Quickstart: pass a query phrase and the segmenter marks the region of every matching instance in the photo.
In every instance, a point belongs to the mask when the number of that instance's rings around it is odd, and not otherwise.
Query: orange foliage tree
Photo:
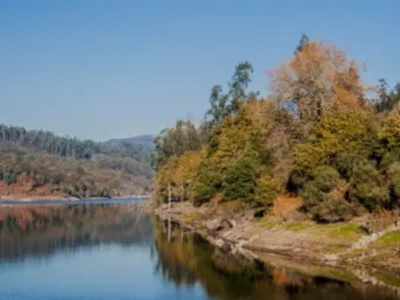
[[[304,45],[301,51],[297,52],[293,59],[283,64],[277,69],[268,73],[270,80],[273,100],[278,106],[289,110],[303,125],[320,119],[321,115],[328,112],[346,111],[365,107],[364,98],[364,93],[366,89],[361,82],[357,66],[354,61],[347,59],[345,53],[328,44],[311,42]]]

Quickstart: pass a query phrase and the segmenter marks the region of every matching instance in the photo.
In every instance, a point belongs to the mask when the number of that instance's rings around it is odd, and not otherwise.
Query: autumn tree
[[[282,107],[289,111],[295,118],[299,120],[301,126],[305,126],[305,129],[309,128],[309,124],[320,119],[323,114],[329,112],[347,111],[354,109],[362,109],[364,106],[364,100],[363,96],[365,89],[360,80],[359,73],[355,62],[348,59],[345,54],[332,45],[306,41],[300,46],[301,51],[297,51],[293,59],[283,64],[277,69],[269,73],[271,84],[272,96],[277,107]]]

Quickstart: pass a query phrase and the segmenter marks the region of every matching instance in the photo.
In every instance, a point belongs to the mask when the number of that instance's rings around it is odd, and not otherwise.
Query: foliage
[[[155,169],[158,169],[165,165],[170,157],[183,155],[186,151],[190,151],[197,150],[201,148],[201,133],[194,125],[191,121],[178,120],[174,128],[168,129],[163,130],[159,136],[155,140],[155,151],[152,158],[152,163]]]
[[[371,211],[375,209],[379,206],[383,206],[388,203],[389,197],[388,188],[384,186],[382,182],[382,178],[378,171],[372,163],[368,161],[364,161],[363,163],[358,164],[355,168],[352,176],[350,180],[350,184],[348,192],[350,201],[360,203],[366,208]]]
[[[379,82],[378,92],[379,96],[378,100],[375,104],[374,110],[378,113],[385,112],[389,112],[393,110],[398,104],[400,101],[400,84],[397,84],[389,93],[387,83],[384,79],[380,79]]]
[[[235,71],[228,85],[229,87],[228,91],[225,95],[221,86],[217,85],[212,87],[210,98],[210,107],[205,116],[205,122],[204,127],[207,132],[209,132],[216,126],[221,123],[223,119],[238,112],[242,104],[248,100],[255,97],[258,93],[247,93],[247,88],[251,81],[251,75],[253,72],[253,66],[248,62],[247,61],[240,63],[236,66]]]
[[[255,193],[255,202],[256,206],[268,208],[272,206],[274,202],[279,195],[282,190],[281,186],[279,181],[273,178],[269,175],[262,175],[258,178]]]
[[[344,200],[343,198],[330,195],[324,195],[324,199],[314,207],[312,208],[311,213],[316,221],[327,223],[346,221],[350,220],[355,213],[354,207]]]
[[[82,141],[75,138],[57,136],[51,132],[48,132],[40,130],[27,130],[22,127],[0,125],[0,144],[13,143],[17,145],[34,151],[45,152],[54,155],[65,157],[71,157],[75,159],[89,159],[96,154],[101,154],[128,157],[139,161],[146,162],[150,162],[150,149],[147,148],[139,144],[128,143],[104,142],[95,142],[91,140],[86,140]]]
[[[305,40],[295,54],[294,58],[277,69],[269,73],[271,80],[271,88],[274,92],[273,97],[278,105],[289,109],[301,122],[306,129],[309,122],[317,121],[325,113],[360,109],[364,106],[363,101],[363,96],[364,88],[360,81],[359,73],[356,64],[352,61],[347,59],[344,53],[331,45],[312,42]]]
[[[297,145],[294,150],[294,168],[297,172],[301,172],[307,176],[312,178],[312,173],[318,165],[330,165],[336,167],[343,177],[347,177],[351,172],[359,157],[368,157],[372,154],[376,141],[376,134],[373,127],[372,121],[368,114],[356,111],[352,112],[338,113],[333,115],[329,114],[324,116],[311,128],[309,136],[306,141]]]
[[[208,202],[213,198],[228,201],[241,201],[251,207],[269,208],[280,194],[289,193],[300,197],[303,202],[302,209],[318,222],[334,222],[345,221],[361,212],[398,208],[400,196],[400,115],[398,107],[400,100],[400,84],[389,92],[384,80],[376,90],[363,85],[357,65],[353,60],[347,58],[346,54],[332,45],[313,42],[303,34],[293,58],[269,73],[271,92],[265,99],[260,99],[257,94],[247,90],[251,80],[252,66],[248,63],[239,64],[230,82],[228,92],[224,93],[221,86],[214,86],[211,93],[210,106],[203,123],[196,129],[191,129],[191,138],[196,141],[195,146],[180,142],[186,134],[179,134],[179,126],[161,133],[157,150],[158,156],[156,190],[160,191],[162,201],[166,200],[165,191],[169,184],[174,199],[189,200],[198,205]],[[185,157],[194,150],[198,153],[195,164],[188,163]],[[378,99],[368,99],[368,91],[376,91]],[[186,196],[179,196],[183,186]]]
[[[5,186],[2,187],[2,195],[6,195],[16,190],[23,194],[31,194],[35,195],[36,190],[45,188],[47,194],[67,195],[80,198],[97,197],[106,197],[124,195],[130,195],[138,193],[148,193],[150,190],[150,180],[152,173],[148,165],[126,158],[101,155],[95,155],[89,160],[77,160],[71,157],[65,157],[36,152],[13,144],[0,144],[0,178],[3,182]]]
[[[400,114],[396,112],[394,112],[387,118],[383,121],[382,127],[379,133],[379,137],[380,141],[383,146],[387,151],[400,150]]]

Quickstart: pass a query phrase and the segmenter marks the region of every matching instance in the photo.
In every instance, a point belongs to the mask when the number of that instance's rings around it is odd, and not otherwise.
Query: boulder
[[[222,217],[219,217],[211,221],[206,224],[206,227],[209,232],[213,233],[224,230],[234,227],[234,223],[227,219]]]

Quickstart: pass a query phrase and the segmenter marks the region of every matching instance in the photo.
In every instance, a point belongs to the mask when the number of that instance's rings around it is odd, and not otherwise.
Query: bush
[[[193,184],[193,192],[192,190],[193,201],[195,205],[200,205],[207,202],[217,194],[217,187],[219,184],[217,179],[220,174],[216,174],[216,171],[212,164],[207,160],[203,160],[205,161],[201,162],[197,170]]]
[[[387,204],[390,198],[388,188],[384,186],[381,182],[381,177],[377,169],[373,165],[370,161],[365,161],[357,165],[353,172],[353,175],[350,181],[350,185],[348,189],[348,196],[349,200],[353,202],[362,204],[365,208],[371,211],[375,210],[379,205],[383,206]]]
[[[336,169],[333,168],[329,166],[319,166],[321,167],[317,167],[314,173],[314,184],[317,188],[323,192],[329,192],[337,186],[340,180],[340,176]]]
[[[276,180],[274,180],[271,176],[265,175],[260,177],[257,181],[257,185],[255,193],[255,204],[260,207],[267,208],[271,207],[276,199],[280,193],[281,189],[280,183]]]
[[[323,200],[310,210],[310,212],[315,220],[319,222],[330,223],[337,222],[346,221],[350,220],[355,213],[354,207],[341,198],[330,195],[324,195]]]
[[[384,154],[381,160],[380,164],[380,168],[383,170],[389,171],[390,173],[390,170],[389,170],[394,163],[399,162],[400,158],[399,153],[395,152],[397,151],[392,151]]]
[[[346,152],[342,152],[337,154],[334,160],[334,165],[335,167],[343,178],[349,180],[352,175],[354,168],[362,161],[366,159],[357,154],[350,152],[351,153]]]
[[[333,168],[329,166],[321,166],[316,168],[314,172],[314,179],[305,183],[300,192],[300,194],[303,200],[304,207],[306,211],[310,211],[313,207],[318,205],[324,201],[326,194],[334,189],[338,184],[340,180],[340,176],[338,172]]]
[[[227,169],[223,181],[222,186],[222,190],[227,199],[232,200],[241,200],[247,202],[253,202],[256,189],[256,163],[248,157],[244,157],[235,164]]]
[[[303,203],[303,207],[306,211],[310,211],[311,209],[317,205],[322,201],[323,201],[324,193],[315,185],[314,181],[310,181],[305,184],[304,185],[300,191],[300,195],[302,199]]]
[[[392,113],[394,114],[389,115],[389,117],[384,120],[383,125],[379,133],[380,142],[384,145],[385,149],[389,150],[390,151],[394,149],[400,149],[400,114],[396,113]]]
[[[391,188],[390,186],[392,199],[392,204],[398,203],[398,202],[400,198],[400,162],[394,162],[388,169],[388,175],[390,176],[391,180]]]

